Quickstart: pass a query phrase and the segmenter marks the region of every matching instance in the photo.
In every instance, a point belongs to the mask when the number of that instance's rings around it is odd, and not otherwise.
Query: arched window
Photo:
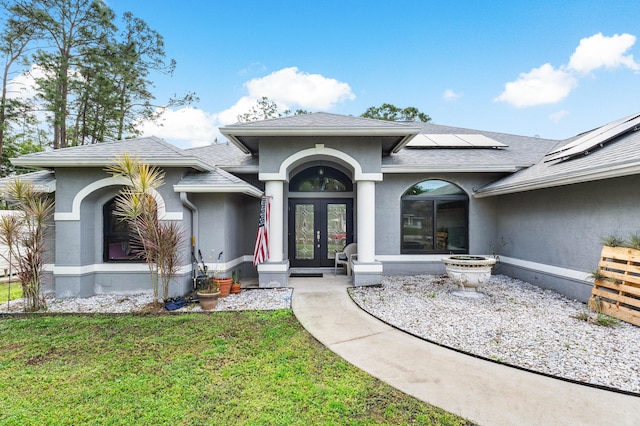
[[[137,261],[142,262],[142,259],[134,253],[131,242],[132,238],[131,232],[127,223],[123,221],[115,214],[116,206],[116,198],[113,198],[103,206],[104,241],[103,260],[106,262],[128,262]]]
[[[402,226],[401,231],[401,253],[407,254],[442,253],[468,253],[468,195],[459,187],[446,181],[436,180],[428,180],[416,184],[409,188],[403,195],[401,201]]]
[[[289,187],[291,192],[349,192],[353,191],[353,185],[351,180],[342,172],[332,167],[326,166],[316,166],[305,169],[293,177],[290,182]]]

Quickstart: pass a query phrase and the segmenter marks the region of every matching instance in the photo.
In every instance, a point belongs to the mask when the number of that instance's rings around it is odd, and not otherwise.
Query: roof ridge
[[[233,124],[225,126],[222,128],[263,127],[277,127],[277,122],[288,121],[296,122],[313,120],[315,118],[324,118],[329,124],[331,119],[343,121],[348,120],[361,123],[370,123],[374,127],[381,127],[385,126],[401,128],[414,126],[420,122],[403,122],[379,120],[365,117],[324,112],[311,112],[313,113],[297,114],[247,122],[237,122]],[[318,123],[315,124],[303,123],[308,128],[318,127]],[[328,125],[320,123],[319,127],[326,127]]]

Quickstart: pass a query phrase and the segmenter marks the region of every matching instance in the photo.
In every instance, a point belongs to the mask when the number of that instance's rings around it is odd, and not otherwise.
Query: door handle
[[[320,242],[321,234],[319,230],[316,233],[317,243],[317,247],[320,248]]]

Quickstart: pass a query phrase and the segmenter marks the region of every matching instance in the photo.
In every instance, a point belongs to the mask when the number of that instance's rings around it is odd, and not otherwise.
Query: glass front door
[[[353,224],[352,199],[289,199],[289,259],[292,267],[325,267],[334,265],[335,252],[343,249],[346,244],[353,241]]]

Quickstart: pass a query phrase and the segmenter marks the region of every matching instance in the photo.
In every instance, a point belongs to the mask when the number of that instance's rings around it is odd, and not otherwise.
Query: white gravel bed
[[[47,298],[46,302],[47,308],[41,312],[66,313],[124,313],[147,312],[147,307],[154,300],[151,293],[124,296],[104,295],[82,298],[73,298],[58,300]],[[291,305],[292,288],[280,288],[278,289],[244,289],[240,294],[231,294],[224,298],[220,298],[215,311],[254,310],[266,310],[289,309]],[[6,302],[0,304],[0,313],[15,312],[23,312],[23,299],[17,299],[9,302],[9,308]],[[172,312],[193,312],[202,311],[199,304],[190,304]]]
[[[266,289],[262,289],[247,289],[238,294],[231,294],[224,298],[219,298],[216,308],[212,311],[261,310],[291,309],[292,288],[282,288]],[[175,312],[188,311],[203,311],[198,304],[192,304],[178,310]]]
[[[418,276],[384,277],[382,286],[350,288],[353,300],[369,313],[398,328],[440,344],[501,362],[573,380],[640,393],[640,328],[621,321],[613,327],[598,326],[593,320],[597,317],[583,303],[568,299],[558,294],[506,276],[492,276],[490,282],[479,290],[485,296],[477,299],[456,296],[450,293],[458,288],[447,276],[422,275]],[[590,314],[591,321],[575,317]]]

